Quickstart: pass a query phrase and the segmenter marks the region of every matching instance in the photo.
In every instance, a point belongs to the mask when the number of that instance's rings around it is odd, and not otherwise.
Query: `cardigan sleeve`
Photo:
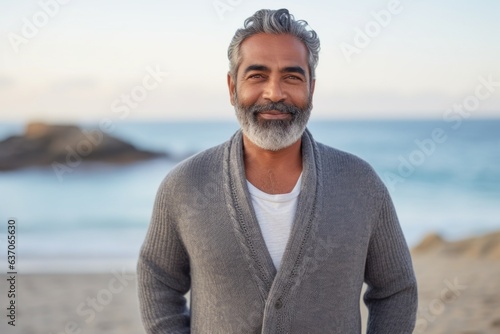
[[[369,310],[367,329],[368,334],[382,333],[387,334],[411,334],[415,325],[417,308],[417,285],[412,265],[410,253],[402,232],[394,207],[386,189],[384,195],[378,219],[373,228],[369,244],[365,270],[365,282],[368,287],[363,299]]]
[[[190,318],[184,295],[190,290],[189,258],[176,230],[174,215],[169,208],[172,204],[167,193],[168,188],[164,182],[157,194],[150,225],[140,253],[137,268],[138,290],[141,313],[144,326],[148,334],[190,333]]]

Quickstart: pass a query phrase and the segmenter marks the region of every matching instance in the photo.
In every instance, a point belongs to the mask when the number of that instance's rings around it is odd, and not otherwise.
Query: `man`
[[[228,75],[229,91],[241,128],[228,142],[203,152],[181,163],[169,173],[159,188],[150,227],[138,262],[138,285],[143,321],[148,333],[361,333],[359,301],[363,281],[369,286],[363,298],[369,310],[368,333],[411,333],[414,326],[417,303],[417,289],[409,252],[387,190],[369,165],[357,157],[315,142],[306,127],[311,110],[320,40],[304,21],[296,21],[286,9],[276,10],[261,10],[245,21],[245,27],[237,31],[229,47],[230,71]],[[184,296],[190,289],[190,307],[189,311]]]

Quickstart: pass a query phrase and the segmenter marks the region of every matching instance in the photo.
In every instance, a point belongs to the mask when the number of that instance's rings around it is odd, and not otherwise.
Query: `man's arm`
[[[372,334],[378,333],[389,334],[411,334],[415,325],[417,306],[417,285],[408,248],[389,194],[385,191],[385,197],[382,204],[377,222],[372,233],[369,246],[365,271],[365,278],[368,288],[364,296],[364,300],[369,310],[367,333]]]
[[[169,188],[162,184],[156,198],[151,222],[143,245],[141,250],[137,267],[138,290],[141,313],[144,326],[148,334],[190,333],[190,319],[184,296],[190,288],[189,259],[175,227],[173,214],[168,208],[168,197],[163,191]]]

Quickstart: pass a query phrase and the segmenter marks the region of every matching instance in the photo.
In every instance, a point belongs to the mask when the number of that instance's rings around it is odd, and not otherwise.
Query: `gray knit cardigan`
[[[180,333],[207,333],[211,334],[252,333],[276,334],[339,333],[361,333],[360,298],[363,281],[368,287],[363,299],[369,310],[367,333],[400,334],[411,333],[414,327],[417,307],[417,287],[409,252],[387,189],[369,165],[355,156],[315,142],[307,129],[302,138],[303,177],[296,215],[279,271],[275,268],[268,252],[254,212],[245,179],[241,130],[237,132],[228,142],[205,151],[179,164],[166,176],[158,191],[148,232],[138,260],[138,288],[142,319],[147,332],[153,334]],[[184,295],[190,290],[190,305],[188,309]]]

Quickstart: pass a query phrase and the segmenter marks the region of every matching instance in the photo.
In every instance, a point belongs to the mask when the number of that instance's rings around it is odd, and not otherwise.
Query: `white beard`
[[[246,107],[239,104],[235,94],[235,109],[237,117],[243,132],[250,141],[262,149],[273,151],[277,151],[289,147],[300,139],[305,130],[312,108],[311,98],[309,98],[308,103],[304,109],[279,103],[262,106],[253,106]],[[277,110],[283,112],[289,112],[291,115],[291,120],[258,120],[258,111],[263,111],[265,110]]]

